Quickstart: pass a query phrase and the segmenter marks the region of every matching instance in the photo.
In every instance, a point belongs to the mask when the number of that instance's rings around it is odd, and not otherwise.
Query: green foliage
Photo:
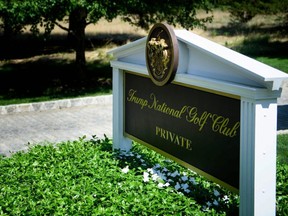
[[[1,190],[0,197],[0,214],[17,215],[17,214],[28,215],[123,215],[144,215],[167,214],[206,215],[201,210],[201,206],[196,204],[194,200],[185,196],[181,193],[177,193],[173,192],[173,188],[160,188],[152,182],[144,183],[139,172],[140,168],[130,169],[128,173],[124,172],[120,161],[112,150],[111,141],[107,138],[101,141],[94,139],[86,141],[82,137],[78,141],[63,143],[56,146],[51,145],[39,146],[32,146],[28,153],[17,153],[10,158],[1,158],[0,163],[1,172],[0,181]],[[215,215],[215,210],[206,210],[210,212]]]
[[[229,8],[229,13],[230,11],[232,21],[235,22],[246,23],[252,19],[258,12],[259,14],[259,7],[260,1],[257,1],[244,0],[240,1],[234,1],[230,2],[231,4]]]
[[[288,174],[287,176],[288,170],[288,134],[277,135],[277,183],[276,187],[277,187],[276,193],[277,191],[276,197],[277,197],[276,201],[277,205],[277,215],[288,215]]]
[[[227,8],[230,13],[232,23],[246,23],[252,19],[254,17],[259,14],[265,14],[263,15],[274,14],[284,14],[283,18],[282,18],[284,23],[288,24],[288,0],[281,0],[283,1],[275,0],[252,0],[254,1],[248,0],[242,0],[238,1],[228,0],[219,0],[218,3],[223,7]]]
[[[284,59],[280,58],[276,58],[262,57],[257,57],[256,60],[257,60],[271,66],[280,70],[284,72],[288,73],[288,59],[282,58]],[[287,142],[288,144],[288,139]]]
[[[277,146],[278,158],[278,162],[282,164],[286,164],[288,167],[288,134],[282,134],[277,136]]]
[[[208,1],[204,0],[186,1],[177,0],[171,1],[167,0],[163,1],[150,1],[152,0],[140,1],[131,0],[125,2],[125,6],[123,8],[120,13],[124,20],[134,25],[147,29],[149,28],[151,24],[155,24],[157,22],[161,22],[165,21],[172,25],[178,24],[187,29],[192,29],[195,27],[204,27],[205,23],[213,21],[211,15],[203,18],[196,17],[197,12],[202,9],[206,11],[207,13],[211,10],[211,6]]]
[[[19,0],[0,0],[0,19],[2,19],[2,23],[0,23],[0,29],[2,28],[4,32],[4,36],[8,38],[16,34],[20,33],[23,28],[27,23],[31,23],[32,24],[36,22],[37,22],[37,18],[34,13],[26,13],[31,10],[30,9],[30,4],[29,6],[28,2],[24,2]]]
[[[82,136],[79,140],[62,143],[30,146],[28,153],[20,152],[16,153],[9,157],[0,157],[0,215],[138,215],[238,215],[239,197],[200,176],[146,148],[135,143],[132,150],[128,152],[113,151],[111,140],[106,137],[100,140],[95,136],[89,140]],[[287,182],[287,167],[278,162],[277,167],[277,215],[287,215]]]
[[[55,25],[68,32],[68,37],[71,43],[72,48],[76,51],[76,66],[78,70],[78,78],[82,79],[87,77],[86,71],[85,44],[85,30],[86,26],[92,23],[97,23],[102,17],[110,21],[118,16],[122,16],[124,20],[143,28],[147,28],[152,24],[162,21],[169,21],[167,22],[174,25],[179,24],[186,28],[192,28],[196,26],[203,26],[207,21],[211,21],[211,17],[205,18],[196,18],[196,10],[201,9],[205,9],[208,13],[209,7],[206,0],[184,1],[172,1],[168,0],[162,1],[140,0],[118,1],[114,0],[110,1],[100,0],[96,1],[90,0],[83,0],[79,1],[73,0],[36,0],[32,1],[28,0],[17,1],[7,0],[0,0],[1,4],[5,6],[0,11],[0,16],[4,21],[4,31],[6,38],[10,38],[7,32],[11,32],[10,26],[15,26],[19,32],[26,25],[31,24],[31,31],[36,34],[39,34],[39,25],[45,28],[45,37],[51,33]],[[69,27],[62,25],[63,21],[68,21]],[[23,23],[14,18],[23,18]],[[13,10],[9,8],[12,1]]]
[[[287,164],[283,165],[278,164],[277,169],[277,192],[276,197],[277,197],[276,201],[277,205],[277,215],[288,215],[288,178],[287,174],[288,170],[288,166]]]
[[[71,0],[50,0],[18,1],[0,0],[0,5],[3,5],[0,10],[0,17],[5,19],[11,17],[9,20],[10,24],[17,24],[20,29],[24,27],[27,24],[32,24],[32,30],[36,33],[37,25],[38,24],[45,27],[47,33],[51,32],[55,25],[61,26],[64,29],[69,30],[61,25],[59,22],[65,20],[74,11],[78,8],[83,8],[87,12],[86,21],[86,25],[97,22],[102,18],[110,20],[120,15],[126,21],[143,28],[147,28],[152,24],[162,21],[166,21],[174,25],[179,24],[186,28],[192,28],[196,26],[203,26],[207,21],[211,21],[211,17],[203,18],[197,18],[196,15],[197,10],[202,9],[208,12],[210,9],[210,5],[206,0],[188,1],[172,1],[167,0],[163,1],[153,1],[149,0],[141,1],[137,0],[121,1],[110,1],[98,0],[100,1],[84,0],[79,1]]]

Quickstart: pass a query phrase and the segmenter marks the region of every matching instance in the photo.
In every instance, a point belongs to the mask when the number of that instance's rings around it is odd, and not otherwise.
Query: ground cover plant
[[[94,135],[91,140],[83,137],[78,140],[61,143],[30,146],[28,152],[18,152],[9,157],[1,157],[0,162],[0,215],[238,215],[239,197],[216,184],[211,182],[191,171],[134,142],[132,150],[128,152],[112,151],[112,142],[109,138],[99,139]],[[287,174],[288,164],[281,159],[277,164],[277,215],[287,215],[288,193],[287,194],[288,180]],[[280,135],[280,146],[285,146],[288,135]]]

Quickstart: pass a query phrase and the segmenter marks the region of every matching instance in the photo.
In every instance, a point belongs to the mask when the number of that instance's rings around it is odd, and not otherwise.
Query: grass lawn
[[[0,157],[0,215],[238,215],[239,197],[216,184],[211,182],[191,171],[134,142],[133,149],[129,152],[118,152],[112,151],[112,141],[107,138],[100,140],[94,136],[90,140],[82,138],[78,140],[63,143],[31,146],[27,153],[20,152],[8,157]],[[277,215],[287,215],[288,193],[287,194],[288,183],[287,144],[288,135],[279,135],[278,140],[277,187]]]
[[[271,66],[275,68],[283,71],[284,72],[288,73],[288,58],[283,59],[281,58],[277,58],[261,57],[257,57],[256,60],[257,60]]]

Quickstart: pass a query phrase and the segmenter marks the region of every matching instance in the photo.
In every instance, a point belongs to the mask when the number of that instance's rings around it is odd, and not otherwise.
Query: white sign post
[[[239,211],[241,216],[255,215],[260,216],[267,215],[271,216],[276,214],[276,165],[277,98],[281,96],[281,85],[283,80],[288,79],[288,75],[282,72],[222,46],[194,34],[185,30],[176,30],[175,33],[178,41],[179,49],[179,65],[174,80],[175,83],[207,89],[212,92],[220,92],[224,94],[234,95],[241,99],[240,140],[240,209]],[[110,63],[113,68],[113,144],[115,149],[129,150],[131,147],[131,140],[124,136],[124,72],[130,71],[141,76],[148,76],[145,58],[146,37],[110,51],[109,53],[113,55],[115,59]]]

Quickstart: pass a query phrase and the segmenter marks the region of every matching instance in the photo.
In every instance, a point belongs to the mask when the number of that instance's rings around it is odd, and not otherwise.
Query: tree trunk
[[[77,7],[70,13],[69,18],[69,31],[68,38],[72,44],[73,48],[76,52],[76,61],[77,75],[78,75],[80,79],[85,79],[87,76],[86,66],[85,49],[85,32],[86,24],[87,12],[85,8],[81,7]]]

